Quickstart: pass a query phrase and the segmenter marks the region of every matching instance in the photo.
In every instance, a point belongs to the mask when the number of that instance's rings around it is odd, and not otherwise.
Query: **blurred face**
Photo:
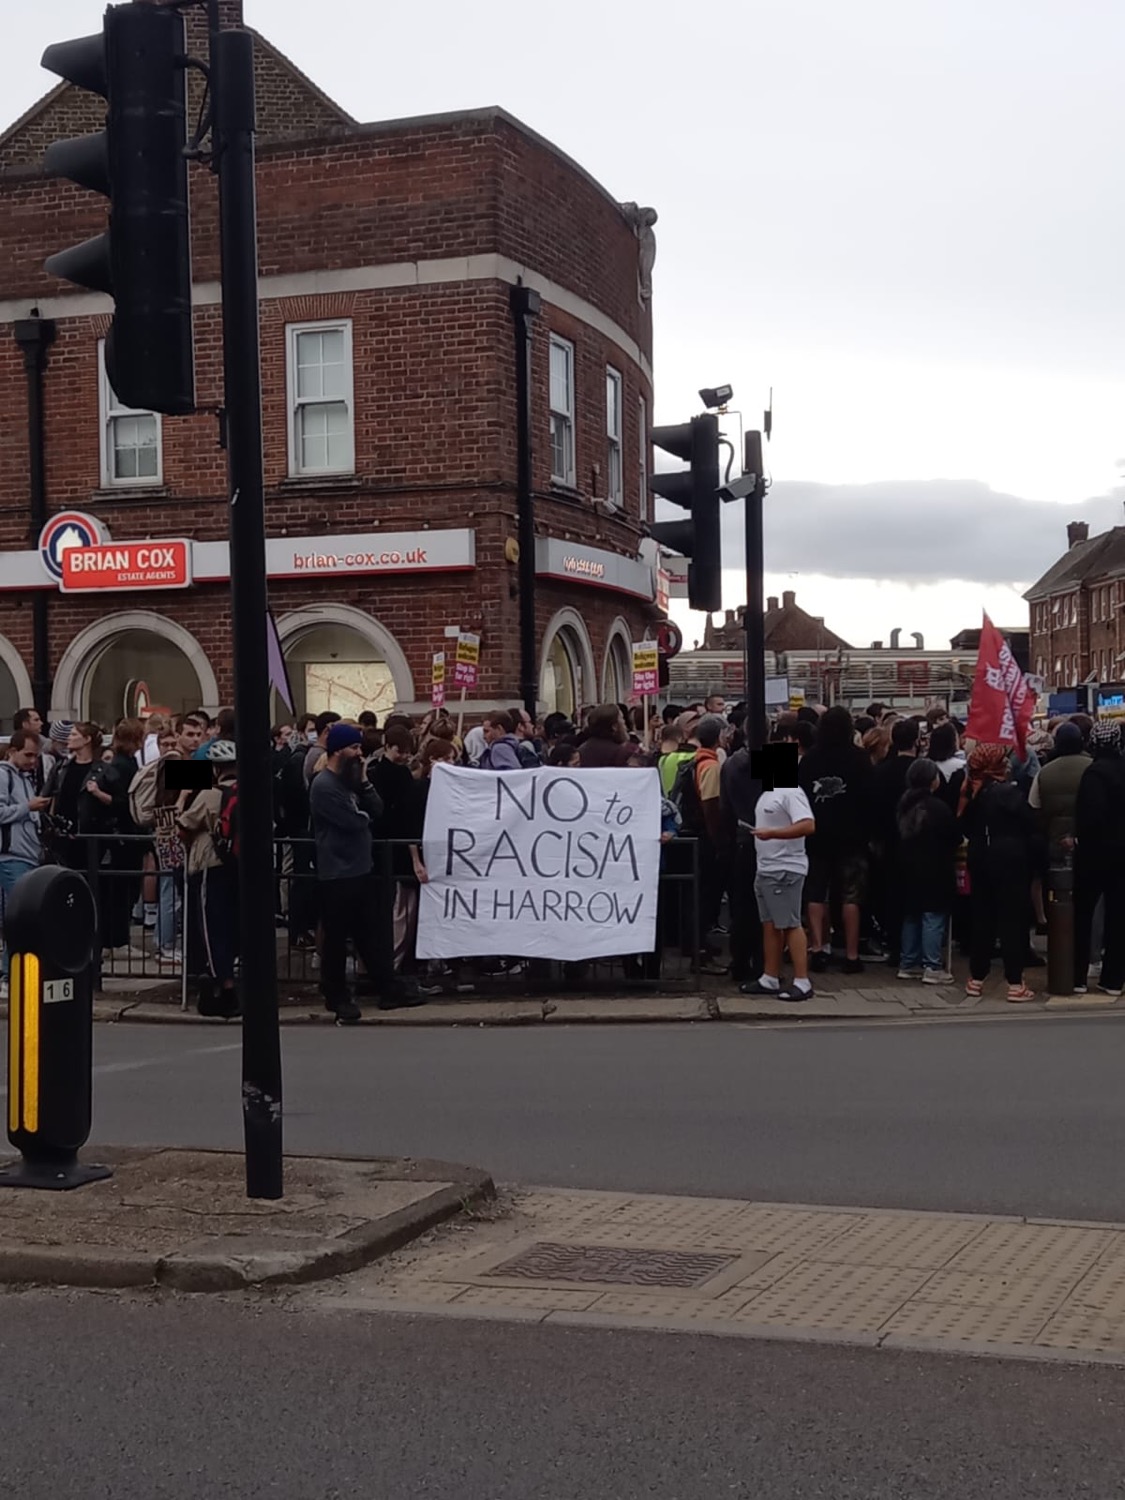
[[[179,757],[179,737],[173,730],[165,730],[160,735],[157,742],[159,754],[163,756],[174,756]]]
[[[525,711],[520,713],[517,731],[520,737],[525,739],[532,738],[534,734],[534,724],[528,715]]]
[[[31,709],[28,714],[23,728],[37,734],[41,733],[43,726],[43,722],[37,710]]]
[[[706,700],[705,708],[708,713],[721,715],[726,713],[726,705],[725,698],[720,695],[713,695]]]
[[[185,756],[191,756],[201,745],[204,739],[205,729],[201,722],[194,720],[187,720],[178,736],[180,747]]]
[[[483,730],[486,741],[490,744],[495,742],[503,738],[505,732],[501,726],[499,725],[486,722],[483,726]]]
[[[452,763],[455,757],[452,745],[447,752],[439,755],[435,752],[434,758],[431,762],[429,774],[432,775],[434,766],[443,763]]]
[[[67,740],[67,749],[69,753],[77,755],[90,748],[91,742],[76,725],[71,730]]]
[[[9,753],[9,761],[19,772],[29,772],[34,769],[38,758],[38,748],[33,742],[18,750],[14,750]]]
[[[400,762],[406,758],[406,753],[400,746],[391,744],[386,746],[384,753],[384,758],[393,764]]]

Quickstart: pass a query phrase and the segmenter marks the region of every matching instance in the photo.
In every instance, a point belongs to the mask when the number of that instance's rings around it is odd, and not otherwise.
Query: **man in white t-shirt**
[[[759,979],[741,985],[743,993],[797,1002],[812,998],[813,990],[809,980],[807,938],[802,923],[802,893],[809,866],[805,840],[815,832],[815,819],[804,791],[795,786],[778,786],[762,792],[754,813],[757,867],[754,889],[763,929],[764,969]],[[791,985],[783,987],[780,980],[782,957],[787,944],[795,975]]]

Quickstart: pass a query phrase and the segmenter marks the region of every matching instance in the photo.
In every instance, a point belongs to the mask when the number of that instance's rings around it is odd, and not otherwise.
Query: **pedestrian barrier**
[[[633,987],[674,990],[697,988],[708,935],[700,933],[700,848],[696,839],[679,838],[662,847],[656,951],[581,962],[513,958],[415,963],[406,931],[410,905],[398,888],[412,884],[397,872],[408,841],[374,841],[375,910],[382,942],[390,948],[408,947],[403,970],[437,996],[503,997],[580,988],[584,994]],[[207,982],[208,958],[199,879],[179,870],[143,871],[144,856],[154,847],[147,836],[78,835],[55,855],[85,875],[97,907],[99,936],[94,961],[94,989],[101,989],[106,981],[178,984],[184,1008]],[[276,839],[274,845],[279,982],[284,1000],[319,982],[318,896],[313,839]],[[145,926],[140,890],[145,879],[157,885],[156,924]],[[362,1000],[366,976],[355,975]]]

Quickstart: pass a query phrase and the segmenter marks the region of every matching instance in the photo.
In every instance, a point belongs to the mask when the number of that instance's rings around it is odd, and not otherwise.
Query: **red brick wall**
[[[480,628],[486,639],[480,697],[513,697],[518,691],[518,609],[504,541],[516,534],[514,337],[506,283],[482,280],[298,296],[264,301],[261,319],[268,529],[271,535],[468,526],[477,532],[477,568],[472,574],[279,583],[271,591],[278,616],[303,604],[337,602],[367,610],[395,635],[410,661],[419,695],[428,696],[429,659],[447,623]],[[650,354],[650,314],[637,295],[637,242],[627,218],[596,184],[554,150],[495,111],[465,117],[355,130],[330,138],[264,145],[259,164],[260,269],[265,277],[486,254],[506,255],[598,309]],[[652,388],[640,365],[606,335],[547,300],[533,334],[535,472],[539,532],[635,556],[641,534],[638,510],[638,396],[652,409]],[[163,486],[150,492],[100,488],[97,346],[106,318],[60,318],[46,381],[49,507],[87,509],[105,519],[118,539],[161,534],[213,539],[226,535],[225,457],[218,447],[216,411],[222,399],[220,309],[203,305],[196,310],[198,416],[163,422]],[[288,478],[286,324],[345,316],[353,321],[356,463],[355,478],[312,481]],[[65,290],[41,269],[46,254],[104,228],[105,202],[69,186],[16,172],[0,173],[0,299],[34,300]],[[229,693],[229,592],[212,586],[181,595],[121,595],[92,600],[60,597],[50,610],[53,666],[76,633],[109,610],[143,608],[169,614],[196,635]],[[0,547],[27,546],[26,383],[10,327],[0,325]],[[559,496],[549,485],[547,338],[553,329],[575,343],[577,493]],[[638,637],[654,610],[586,588],[542,585],[539,628],[567,601],[587,619],[599,681],[611,620],[622,613]],[[605,365],[623,374],[624,511],[606,516],[590,503],[606,489]],[[219,276],[214,181],[200,168],[192,179],[195,280],[208,283]],[[29,606],[17,599],[0,600],[0,632],[29,652]]]

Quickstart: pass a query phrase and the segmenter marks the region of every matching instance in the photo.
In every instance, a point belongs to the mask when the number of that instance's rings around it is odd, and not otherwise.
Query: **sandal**
[[[1023,982],[1017,985],[1009,985],[1007,998],[1010,1003],[1021,1003],[1037,999],[1035,992]]]
[[[966,996],[972,998],[980,998],[983,993],[983,981],[970,978],[966,983],[965,992]]]

